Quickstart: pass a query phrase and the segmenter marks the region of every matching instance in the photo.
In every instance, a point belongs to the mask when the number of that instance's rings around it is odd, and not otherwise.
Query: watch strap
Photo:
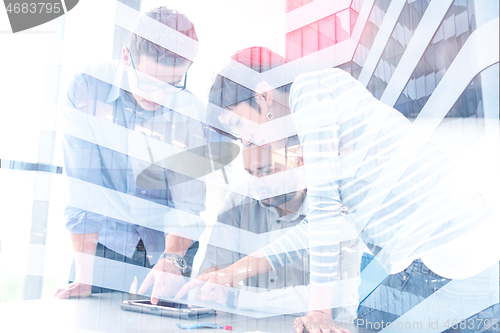
[[[236,307],[234,303],[235,301],[236,296],[239,294],[239,290],[235,291],[227,290],[226,293],[226,301],[225,306],[229,308],[234,308]]]

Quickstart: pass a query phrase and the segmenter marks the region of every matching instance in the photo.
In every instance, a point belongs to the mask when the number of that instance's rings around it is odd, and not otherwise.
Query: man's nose
[[[156,90],[151,92],[151,94],[150,94],[153,99],[161,99],[164,95],[164,93],[162,89],[158,89]]]

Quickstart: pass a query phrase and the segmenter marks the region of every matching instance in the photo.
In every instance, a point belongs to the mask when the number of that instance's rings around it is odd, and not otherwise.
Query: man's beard
[[[298,192],[294,191],[289,193],[284,194],[270,198],[262,200],[262,203],[267,206],[272,206],[276,207],[282,205],[287,202],[293,199],[297,196]]]

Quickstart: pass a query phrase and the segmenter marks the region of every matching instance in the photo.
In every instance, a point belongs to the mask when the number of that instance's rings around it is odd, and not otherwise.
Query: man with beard
[[[241,230],[261,235],[261,237],[271,237],[270,232],[284,234],[303,220],[307,211],[306,204],[306,189],[284,193],[271,197],[267,197],[268,191],[273,186],[262,186],[271,175],[298,167],[302,165],[302,158],[300,154],[300,145],[296,136],[264,146],[245,145],[242,152],[245,169],[253,178],[249,189],[243,189],[237,192],[243,193],[230,192],[226,197],[217,219],[218,223],[214,227],[204,260],[200,268],[200,272],[224,268],[246,256],[248,254],[216,246],[216,238],[220,237],[217,230],[222,224],[234,227],[233,231],[234,237],[229,237],[227,244],[233,244],[232,240],[240,239],[234,243],[235,247],[242,245]],[[307,254],[299,260],[276,271],[259,275],[245,281],[247,286],[269,289],[282,288],[289,286],[308,284],[309,280],[308,268],[309,262]],[[281,192],[286,191],[284,186],[277,186],[284,190],[274,188]],[[256,197],[263,198],[262,200],[253,199]]]

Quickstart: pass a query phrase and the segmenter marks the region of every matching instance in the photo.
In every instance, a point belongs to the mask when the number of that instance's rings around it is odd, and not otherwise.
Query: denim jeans
[[[355,323],[358,327],[362,327],[377,332],[385,328],[395,331],[419,331],[424,332],[437,331],[432,329],[439,319],[429,320],[429,313],[442,310],[434,303],[434,298],[426,303],[422,302],[452,281],[435,274],[426,267],[421,260],[415,260],[408,268],[399,273],[388,276],[367,298],[363,300],[358,309],[358,317]],[[444,327],[441,331],[449,333],[487,333],[500,332],[498,325],[493,323],[499,320],[499,307],[498,303],[481,310],[468,318],[461,324],[457,321],[443,319],[439,327]],[[402,327],[387,326],[396,322],[400,318],[421,303],[423,304],[416,313],[416,317],[404,317],[417,319],[407,323],[400,320]],[[474,297],[469,296],[475,294],[463,288],[451,296],[450,299],[460,300],[462,290],[464,291],[464,299],[471,298],[471,302],[475,301]],[[453,311],[452,301],[443,311]],[[486,289],[491,287],[491,274],[486,277],[490,283]],[[484,326],[485,322],[490,323]],[[403,327],[406,323],[409,326]]]

